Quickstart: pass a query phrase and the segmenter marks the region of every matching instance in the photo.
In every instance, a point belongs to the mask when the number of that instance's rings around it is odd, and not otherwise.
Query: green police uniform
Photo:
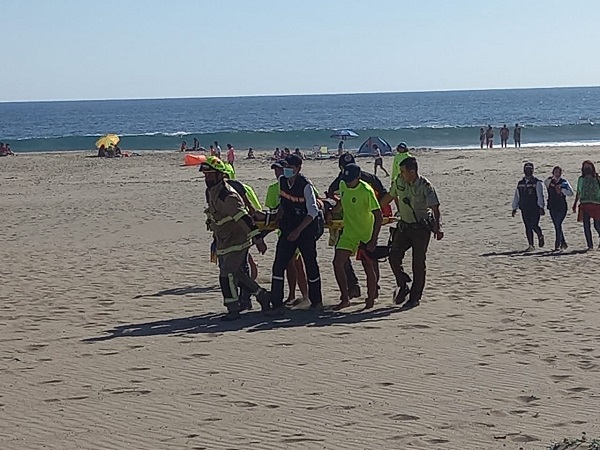
[[[397,228],[393,233],[389,261],[398,286],[404,294],[408,294],[407,283],[411,281],[404,269],[403,262],[406,251],[412,248],[413,258],[412,268],[413,272],[413,283],[410,292],[409,303],[415,304],[419,302],[425,285],[426,271],[426,254],[432,231],[432,207],[439,205],[439,200],[435,190],[429,181],[420,175],[412,184],[406,182],[400,175],[394,180],[390,191],[391,195],[399,200],[399,209],[400,221]]]

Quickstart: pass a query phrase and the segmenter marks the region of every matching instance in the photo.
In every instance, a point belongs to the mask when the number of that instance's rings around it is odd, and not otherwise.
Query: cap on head
[[[408,148],[406,143],[404,142],[400,142],[402,143],[398,144],[398,149],[402,150],[403,151],[408,151]]]
[[[287,166],[296,167],[301,167],[302,165],[302,158],[299,156],[295,154],[291,154],[285,158],[285,162]]]
[[[271,165],[271,169],[282,168],[285,166],[286,162],[285,160],[277,160]]]
[[[526,170],[524,169],[529,169],[534,170],[534,164],[530,162],[526,162],[528,163],[525,163],[523,169]]]
[[[339,166],[343,168],[344,167],[345,167],[349,164],[353,164],[355,163],[355,159],[353,155],[349,153],[346,152],[339,157]]]
[[[361,173],[361,169],[360,168],[357,164],[353,163],[350,163],[345,166],[343,171],[341,175],[341,179],[345,182],[351,182],[355,180],[360,177]]]

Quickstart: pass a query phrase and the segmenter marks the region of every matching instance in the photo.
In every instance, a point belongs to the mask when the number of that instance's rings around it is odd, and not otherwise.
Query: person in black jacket
[[[316,242],[322,233],[322,220],[312,184],[301,172],[302,160],[298,155],[292,154],[285,158],[285,166],[283,170],[283,176],[279,179],[280,187],[280,204],[278,209],[276,222],[281,233],[278,240],[272,274],[272,293],[271,297],[272,309],[269,315],[274,316],[279,316],[283,314],[284,280],[284,274],[287,267],[299,248],[304,261],[308,284],[308,296],[311,303],[310,308],[319,310],[323,308],[320,272],[317,257]]]
[[[512,206],[512,216],[514,217],[520,208],[529,246],[526,251],[534,251],[533,233],[537,235],[540,248],[544,247],[545,241],[543,233],[539,225],[540,217],[545,214],[545,207],[542,182],[534,176],[534,165],[528,162],[524,166],[524,176],[518,183],[514,196]]]
[[[345,151],[339,158],[339,165],[340,171],[338,175],[332,182],[327,191],[327,197],[332,198],[339,189],[340,183],[344,169],[349,164],[355,164],[355,157],[351,154]],[[361,292],[359,282],[349,258],[345,266],[345,271],[348,284],[349,299],[361,297]],[[361,170],[360,179],[370,185],[376,193],[377,200],[380,201],[388,192],[384,185],[378,177],[370,173]],[[380,274],[378,260],[373,261],[378,282]],[[379,284],[377,288],[379,291]]]
[[[562,177],[562,170],[560,166],[555,166],[552,172],[552,176],[546,179],[544,183],[548,192],[548,199],[547,206],[555,228],[555,251],[563,250],[568,248],[562,228],[562,224],[567,215],[568,207],[566,197],[574,195],[573,189],[568,181]]]

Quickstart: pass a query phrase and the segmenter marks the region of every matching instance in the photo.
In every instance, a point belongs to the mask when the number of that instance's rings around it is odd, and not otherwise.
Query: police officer
[[[413,157],[408,157],[400,163],[400,174],[393,183],[390,192],[381,200],[381,205],[388,205],[393,199],[398,199],[400,220],[397,227],[393,232],[392,236],[389,260],[398,287],[395,294],[395,304],[403,305],[403,309],[409,309],[419,305],[425,284],[426,274],[426,254],[432,233],[438,241],[444,237],[441,228],[439,202],[435,189],[427,179],[419,175],[417,160]],[[403,261],[406,251],[412,248],[413,257],[412,268],[414,280],[410,289],[407,284],[411,281],[403,266]],[[406,296],[410,297],[406,303]]]
[[[535,250],[533,236],[534,232],[538,237],[538,243],[540,248],[544,247],[545,241],[543,233],[539,225],[540,217],[545,214],[544,205],[545,207],[543,182],[534,176],[534,165],[528,161],[524,166],[523,170],[525,176],[518,182],[512,204],[512,216],[514,217],[519,209],[521,210],[522,218],[524,224],[529,247],[525,250],[529,252]]]
[[[258,301],[265,310],[268,306],[269,300],[269,294],[256,283],[244,270],[247,260],[249,248],[254,244],[262,255],[266,252],[266,245],[257,227],[245,206],[244,201],[231,185],[226,182],[227,174],[227,167],[218,157],[208,157],[205,163],[200,166],[200,171],[204,173],[207,190],[208,207],[206,211],[208,217],[207,224],[216,236],[216,253],[219,260],[219,280],[227,312],[221,319],[225,321],[240,319],[240,304],[238,290],[241,287],[256,296]]]
[[[339,158],[339,165],[340,171],[338,175],[331,184],[327,191],[327,196],[331,199],[340,189],[340,181],[342,181],[343,172],[347,165],[351,164],[355,164],[355,159],[353,155],[345,151]],[[348,259],[344,268],[347,280],[349,297],[351,299],[361,297],[361,292],[359,283],[350,259]],[[378,177],[370,173],[360,170],[360,180],[366,182],[375,192],[378,202],[388,193],[388,191]],[[379,282],[379,263],[375,259],[374,264],[377,279]],[[385,216],[391,216],[391,210],[389,206],[387,208],[390,212],[382,211]],[[376,288],[379,290],[379,286]]]
[[[311,309],[322,309],[322,296],[320,272],[317,260],[316,242],[322,233],[323,222],[318,207],[312,184],[301,172],[302,160],[298,155],[292,154],[285,158],[285,165],[283,169],[283,176],[279,178],[280,188],[280,203],[277,213],[276,222],[281,232],[278,240],[272,274],[271,295],[272,310],[269,315],[276,316],[283,314],[284,278],[284,273],[298,248],[301,253],[304,261],[308,284],[308,296],[311,303]]]

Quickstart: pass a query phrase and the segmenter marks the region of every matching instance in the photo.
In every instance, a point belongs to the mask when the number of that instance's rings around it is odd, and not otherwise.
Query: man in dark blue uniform
[[[526,251],[529,252],[535,250],[533,234],[537,234],[539,247],[544,247],[545,243],[543,233],[539,225],[540,217],[545,214],[544,206],[545,208],[543,182],[534,176],[534,165],[529,162],[524,165],[524,176],[518,183],[513,200],[512,207],[512,216],[514,217],[520,208],[529,246]]]
[[[272,274],[272,293],[271,297],[272,307],[271,316],[278,316],[283,314],[284,278],[284,272],[299,248],[304,261],[308,284],[308,296],[311,303],[311,309],[322,309],[322,294],[320,272],[317,260],[316,242],[322,233],[323,222],[317,203],[312,184],[301,172],[302,160],[298,155],[293,154],[286,157],[282,176],[279,181],[280,185],[280,204],[278,209],[276,221],[281,232],[278,240]]]

